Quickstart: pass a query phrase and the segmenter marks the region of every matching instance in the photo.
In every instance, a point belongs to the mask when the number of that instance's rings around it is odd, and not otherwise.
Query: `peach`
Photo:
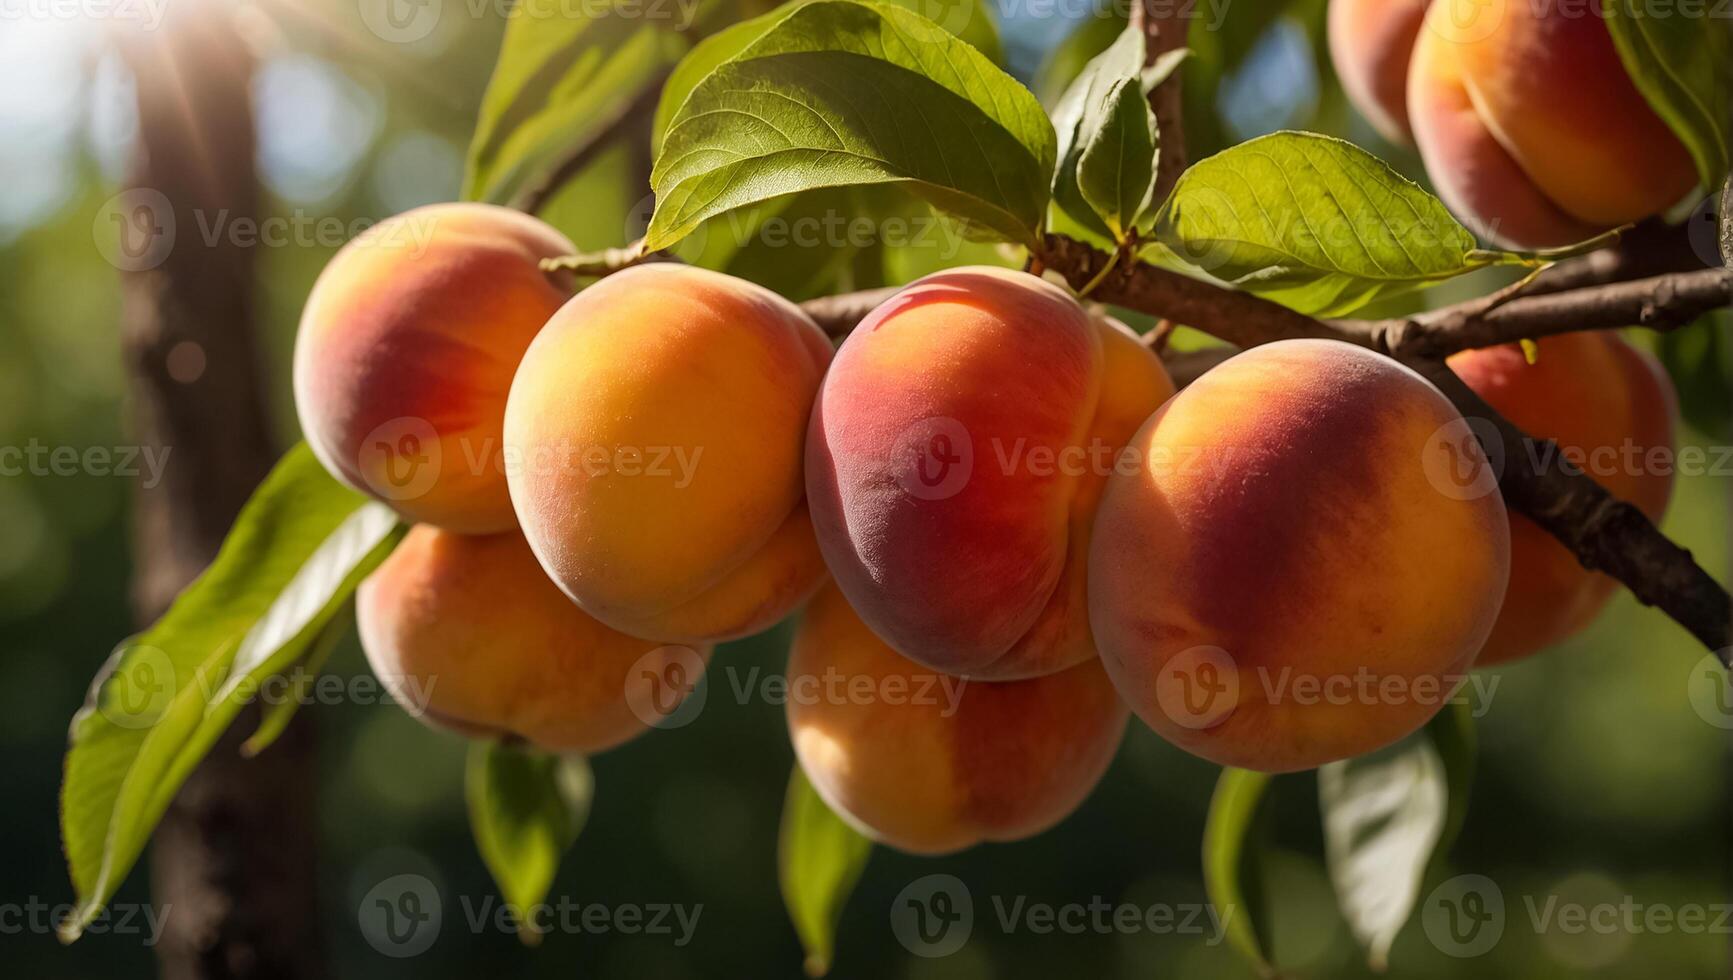
[[[337,479],[389,503],[406,518],[470,534],[500,531],[516,526],[500,456],[505,401],[517,364],[534,336],[571,293],[570,277],[542,273],[539,260],[575,252],[574,246],[549,225],[509,209],[481,204],[442,204],[409,211],[374,226],[341,249],[322,272],[305,305],[294,349],[293,388],[301,425],[312,450]]]
[[[1273,772],[1300,770],[1376,750],[1418,729],[1445,704],[1487,638],[1504,597],[1509,568],[1509,525],[1490,465],[1465,421],[1439,392],[1412,370],[1370,351],[1335,341],[1293,340],[1252,348],[1204,374],[1153,415],[1127,446],[1127,463],[1112,478],[1101,503],[1089,565],[1091,618],[1106,669],[1131,707],[1152,729],[1183,749],[1220,764]]]
[[[1122,736],[1128,714],[1096,660],[1039,678],[997,683],[967,680],[921,667],[892,650],[861,621],[835,586],[827,586],[812,602],[795,635],[789,667],[788,723],[798,759],[814,788],[832,809],[870,838],[910,853],[937,855],[985,842],[1024,839],[1052,826],[1074,811],[1104,775]]]
[[[1414,136],[1434,185],[1451,209],[1487,238],[1518,248],[1565,246],[1612,227],[1658,213],[1681,201],[1697,182],[1693,161],[1680,141],[1650,107],[1624,68],[1599,10],[1582,5],[1436,0],[1415,46],[1408,84],[1408,108]]]
[[[1092,318],[1068,292],[1033,275],[972,266],[931,275],[901,291],[869,315],[841,346],[814,409],[807,447],[807,492],[820,547],[838,585],[871,628],[905,656],[932,668],[985,680],[1019,679],[1059,671],[1095,656],[1086,612],[1084,568],[1094,510],[1118,449],[1174,388],[1158,359],[1121,325]]]
[[[1542,338],[1532,365],[1518,344],[1457,353],[1448,364],[1491,405],[1529,434],[1556,440],[1559,456],[1536,460],[1544,465],[1573,466],[1584,472],[1658,522],[1665,512],[1672,487],[1675,401],[1672,384],[1657,361],[1610,332],[1584,332]],[[1585,569],[1571,551],[1527,517],[1511,513],[1511,581],[1504,607],[1476,664],[1495,664],[1530,655],[1583,629],[1598,615],[1618,586],[1611,577]]]
[[[806,420],[832,350],[826,337],[797,307],[762,287],[727,275],[674,264],[651,264],[622,271],[583,291],[555,315],[526,353],[509,395],[505,423],[509,487],[524,533],[554,581],[591,615],[623,632],[674,642],[707,642],[757,633],[792,611],[819,584],[824,574],[804,500],[801,460]]]
[[[697,680],[710,653],[709,647],[666,646],[618,633],[583,613],[549,581],[521,534],[514,531],[485,536],[462,535],[418,524],[357,591],[357,615],[362,644],[373,670],[406,709],[428,723],[470,736],[515,737],[548,751],[599,752],[632,738],[666,715]]]
[[[1411,54],[1430,0],[1331,0],[1327,17],[1327,37],[1333,63],[1348,99],[1382,135],[1393,143],[1406,144],[1412,140],[1407,107],[1407,81]]]

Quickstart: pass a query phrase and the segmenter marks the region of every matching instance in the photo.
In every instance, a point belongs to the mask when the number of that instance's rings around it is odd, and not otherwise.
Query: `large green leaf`
[[[668,23],[630,13],[623,1],[621,11],[605,9],[598,15],[577,15],[561,0],[520,0],[510,17],[495,70],[485,93],[469,151],[464,198],[506,204],[552,176],[573,148],[585,145],[619,117],[676,62],[687,46],[685,38]]]
[[[664,85],[655,114],[652,133],[652,152],[659,152],[663,138],[675,115],[695,87],[718,66],[734,57],[793,10],[809,0],[794,0],[770,12],[729,26],[702,41],[681,59]],[[884,0],[898,6],[903,6],[929,17],[1001,66],[1005,61],[998,30],[984,0]]]
[[[518,934],[528,944],[540,942],[539,924],[532,919],[531,910],[543,903],[553,882],[561,857],[576,839],[588,817],[593,794],[593,776],[585,758],[575,755],[555,755],[493,741],[476,741],[471,744],[466,769],[465,792],[472,830],[480,853],[508,905],[517,910]]]
[[[715,214],[804,190],[862,184],[898,183],[970,223],[975,232],[1033,245],[1046,203],[1055,150],[1052,128],[1034,97],[977,51],[935,23],[894,5],[854,0],[815,0],[800,6],[705,76],[679,107],[664,138],[651,180],[659,201],[645,243],[649,249],[669,247]]]
[[[304,444],[281,460],[243,510],[214,562],[149,630],[123,643],[99,672],[86,703],[73,718],[62,792],[62,835],[78,905],[61,930],[64,940],[73,940],[100,911],[135,862],[151,832],[182,783],[265,680],[291,669],[344,607],[359,581],[391,551],[400,525],[392,511],[340,485],[328,475]]]
[[[1643,0],[1603,0],[1605,18],[1622,62],[1647,101],[1684,144],[1696,164],[1703,187],[1712,190],[1721,186],[1729,170],[1729,120],[1733,118],[1733,38],[1722,18],[1703,9],[1696,17],[1669,5],[1663,11]]]
[[[1146,103],[1135,105],[1141,98],[1140,78],[1146,49],[1142,32],[1126,26],[1108,48],[1088,62],[1055,106],[1053,119],[1057,140],[1057,162],[1053,183],[1053,203],[1070,218],[1095,234],[1117,241],[1131,221],[1110,221],[1108,215],[1118,216],[1124,166],[1128,163],[1136,173],[1123,182],[1130,183],[1140,174],[1152,189],[1154,176],[1155,120]],[[1090,172],[1090,194],[1086,195],[1080,182],[1085,151],[1105,140],[1115,142],[1111,156],[1098,146]],[[1134,159],[1126,160],[1124,151],[1135,146]]]
[[[1220,776],[1209,806],[1203,838],[1203,864],[1205,889],[1230,942],[1264,977],[1276,975],[1266,933],[1259,933],[1258,922],[1263,916],[1261,865],[1264,831],[1259,817],[1261,804],[1272,777],[1264,773],[1226,767]]]
[[[1320,807],[1322,811],[1327,862],[1341,908],[1353,934],[1366,949],[1372,970],[1386,970],[1390,947],[1416,907],[1426,871],[1436,855],[1449,844],[1464,814],[1473,761],[1472,721],[1466,705],[1450,705],[1424,730],[1386,749],[1355,759],[1326,764],[1318,770]]]
[[[807,955],[806,972],[815,977],[827,973],[834,953],[835,933],[843,908],[870,856],[872,843],[840,819],[817,794],[797,764],[791,776],[781,821],[779,847],[779,875],[785,904]]]
[[[1246,142],[1195,164],[1181,177],[1157,224],[1157,236],[1180,257],[1214,276],[1307,313],[1323,316],[1346,314],[1374,299],[1426,286],[1490,265],[1525,263],[1523,255],[1478,249],[1472,234],[1452,217],[1440,201],[1367,152],[1342,140],[1310,133],[1281,132]]]

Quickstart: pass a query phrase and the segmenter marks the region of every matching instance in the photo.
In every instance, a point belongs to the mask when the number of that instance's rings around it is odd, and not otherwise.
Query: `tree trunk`
[[[207,240],[206,231],[258,219],[250,81],[253,65],[223,3],[197,1],[169,7],[161,28],[122,39],[122,54],[136,81],[140,127],[125,191],[113,209],[121,240],[115,263],[122,268],[122,331],[130,382],[133,435],[140,445],[169,453],[163,480],[136,493],[134,536],[134,605],[141,621],[151,621],[212,560],[229,525],[276,456],[262,393],[254,319],[254,255],[231,241]],[[237,747],[257,715],[248,711],[186,783],[156,832],[151,854],[153,902],[167,911],[159,958],[163,976],[176,980],[307,977],[319,973],[315,905],[312,739],[303,718],[257,760],[242,761]]]

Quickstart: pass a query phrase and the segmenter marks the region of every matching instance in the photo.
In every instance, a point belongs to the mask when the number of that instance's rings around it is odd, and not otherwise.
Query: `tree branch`
[[[1159,144],[1156,181],[1153,198],[1156,202],[1164,201],[1187,166],[1188,158],[1182,118],[1182,85],[1180,72],[1176,71],[1149,93],[1148,100],[1156,119]],[[1145,67],[1153,65],[1161,56],[1185,46],[1187,41],[1186,5],[1164,0],[1139,0],[1130,10],[1130,25],[1143,32],[1145,43]]]
[[[1518,297],[1495,307],[1478,300],[1413,320],[1320,320],[1259,297],[1142,262],[1123,260],[1104,274],[1109,254],[1065,235],[1048,234],[1038,259],[1076,288],[1099,278],[1090,298],[1183,323],[1242,348],[1285,339],[1316,338],[1353,343],[1402,360],[1433,381],[1468,419],[1484,419],[1498,440],[1487,452],[1503,462],[1500,486],[1509,507],[1535,521],[1571,549],[1585,566],[1618,578],[1642,602],[1662,609],[1726,662],[1733,651],[1733,598],[1695,562],[1690,552],[1669,541],[1636,507],[1618,500],[1586,474],[1564,464],[1555,444],[1528,436],[1485,403],[1444,364],[1443,357],[1458,350],[1572,330],[1613,328],[1635,324],[1670,330],[1712,309],[1733,305],[1733,272],[1711,269]],[[874,290],[811,301],[803,306],[832,336],[841,335],[895,290]],[[1176,374],[1192,376],[1220,359],[1214,351],[1174,357]]]

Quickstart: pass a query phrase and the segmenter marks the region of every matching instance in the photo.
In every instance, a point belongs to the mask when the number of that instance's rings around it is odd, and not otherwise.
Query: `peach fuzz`
[[[1577,465],[1617,497],[1632,503],[1655,523],[1664,515],[1671,492],[1676,395],[1661,365],[1611,332],[1569,333],[1541,339],[1532,365],[1518,344],[1458,353],[1448,361],[1452,369],[1493,407],[1530,435],[1553,439],[1561,449],[1550,465]],[[1511,583],[1504,607],[1477,664],[1490,665],[1524,657],[1559,642],[1587,626],[1605,606],[1618,585],[1611,577],[1585,569],[1570,550],[1525,516],[1512,513]],[[1667,465],[1656,466],[1652,454],[1659,452]]]
[[[832,809],[870,838],[912,854],[955,852],[980,842],[1022,840],[1052,826],[1075,810],[1104,775],[1122,737],[1128,714],[1096,660],[1039,678],[993,683],[964,679],[926,669],[896,653],[864,625],[835,586],[827,586],[812,602],[796,632],[788,672],[791,693],[786,710],[792,741],[801,765],[814,788]]]
[[[720,641],[759,632],[792,611],[821,582],[824,572],[806,511],[801,462],[807,417],[832,350],[827,339],[799,308],[764,288],[723,274],[674,264],[651,264],[620,271],[583,291],[555,315],[524,357],[508,401],[505,425],[510,491],[525,534],[554,581],[589,613],[618,630],[672,642]]]
[[[1133,710],[1159,734],[1182,748],[1219,764],[1273,772],[1301,770],[1378,749],[1416,730],[1435,714],[1483,645],[1504,597],[1509,567],[1509,524],[1488,463],[1466,422],[1439,392],[1412,370],[1370,351],[1335,341],[1291,340],[1254,348],[1205,373],[1148,420],[1127,449],[1141,464],[1113,476],[1101,504],[1089,565],[1091,618],[1106,669]],[[1462,461],[1479,480],[1453,482],[1451,464]]]
[[[1423,21],[1429,0],[1331,0],[1327,16],[1327,40],[1336,72],[1351,103],[1389,141],[1403,145],[1412,141],[1407,105],[1407,79],[1412,50]]]
[[[668,690],[687,690],[711,652],[708,647],[665,646],[617,633],[583,613],[549,581],[521,535],[515,531],[486,536],[461,535],[418,524],[357,591],[357,616],[363,647],[375,673],[410,712],[430,724],[469,736],[521,738],[544,750],[594,753],[617,745],[645,731]]]
[[[1409,116],[1427,171],[1446,203],[1487,238],[1519,248],[1566,246],[1604,230],[1662,212],[1682,200],[1697,182],[1693,161],[1680,141],[1653,111],[1626,72],[1598,9],[1518,2],[1487,4],[1482,0],[1436,0],[1415,46],[1408,84]]]
[[[480,204],[443,204],[416,209],[380,222],[342,248],[321,273],[304,308],[294,350],[293,389],[302,429],[314,453],[337,478],[392,505],[405,518],[467,533],[502,532],[515,526],[500,451],[506,397],[521,356],[544,323],[572,295],[569,276],[542,273],[538,261],[575,252],[574,246],[551,226],[510,209]]]
[[[1066,290],[1024,273],[982,266],[940,272],[917,281],[871,313],[840,347],[814,409],[807,445],[807,492],[820,547],[838,585],[871,628],[905,656],[932,668],[984,680],[1011,680],[1052,673],[1095,656],[1087,618],[1085,564],[1095,505],[1120,447],[1174,388],[1159,360],[1123,326],[1090,316]]]

